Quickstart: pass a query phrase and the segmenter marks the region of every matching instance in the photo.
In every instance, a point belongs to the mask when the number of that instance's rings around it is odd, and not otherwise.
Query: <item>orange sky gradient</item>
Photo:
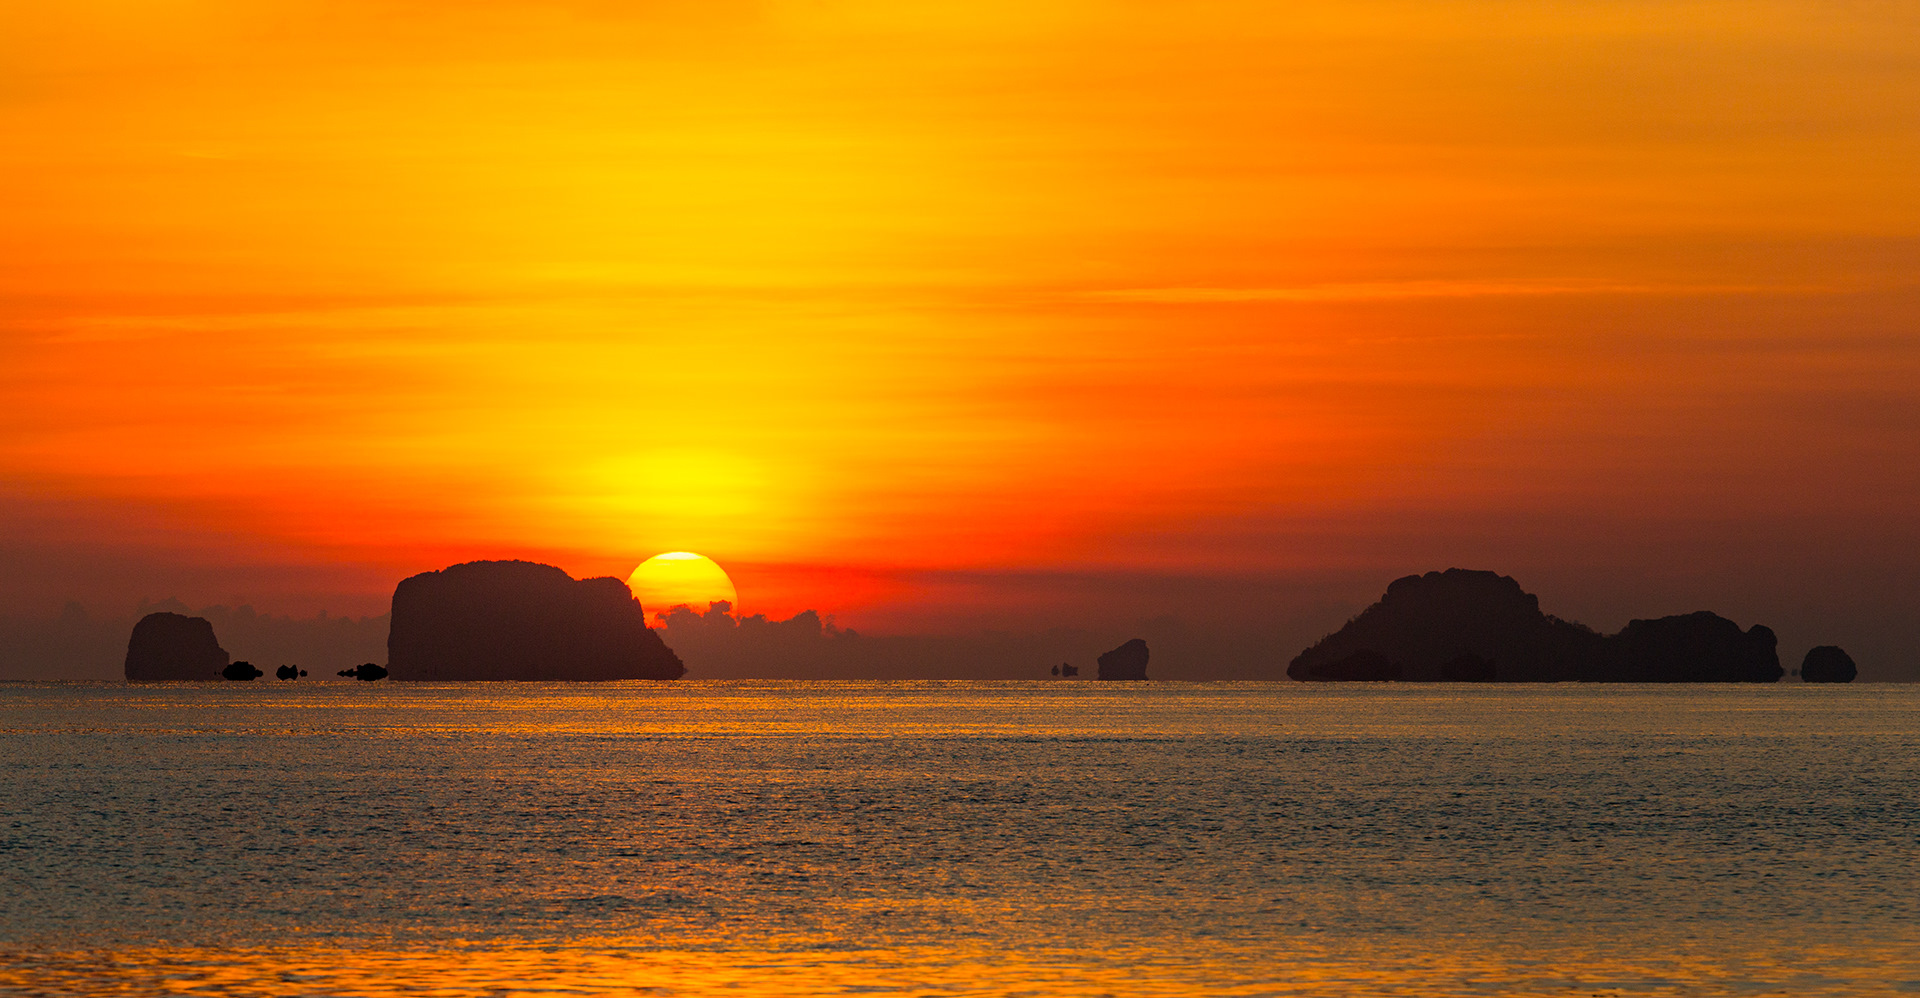
[[[520,556],[619,577],[657,551],[698,550],[730,568],[748,613],[819,609],[853,625],[905,631],[1127,612],[1256,613],[1253,597],[1294,580],[1335,579],[1364,603],[1396,575],[1459,564],[1514,573],[1554,611],[1599,625],[1706,606],[1747,621],[1771,613],[1786,642],[1848,641],[1913,659],[1920,571],[1920,182],[1920,8],[1900,3],[969,3],[77,1],[0,10],[0,554],[13,603],[246,600],[284,612],[380,613],[397,578],[466,558]]]

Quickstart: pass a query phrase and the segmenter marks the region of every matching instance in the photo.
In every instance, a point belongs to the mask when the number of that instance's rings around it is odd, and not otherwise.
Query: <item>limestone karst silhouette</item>
[[[1289,677],[1299,680],[1368,681],[1490,681],[1528,679],[1551,681],[1576,679],[1604,657],[1604,638],[1589,629],[1542,613],[1536,597],[1523,591],[1513,579],[1490,572],[1452,569],[1399,579],[1390,584],[1384,596],[1341,629],[1300,654],[1288,668]]]
[[[1291,679],[1314,681],[1618,682],[1776,682],[1782,674],[1771,629],[1758,625],[1744,631],[1731,621],[1706,611],[1632,622],[1618,635],[1604,636],[1584,626],[1542,613],[1536,598],[1508,576],[1458,568],[1395,579],[1384,596],[1341,629],[1299,654],[1287,669]]]
[[[371,682],[386,678],[389,674],[389,670],[374,663],[365,663],[355,668],[339,671],[337,675],[362,681]]]
[[[1743,632],[1737,624],[1706,610],[1648,620],[1635,619],[1611,641],[1616,645],[1608,674],[1596,678],[1604,682],[1776,682],[1785,674],[1777,658],[1775,632],[1760,624]]]
[[[1827,645],[1814,647],[1807,652],[1800,667],[1800,678],[1807,683],[1851,683],[1857,676],[1857,665],[1844,650],[1836,646]]]
[[[229,654],[219,645],[210,622],[205,619],[171,612],[155,612],[145,616],[135,625],[129,640],[123,673],[128,681],[212,681],[221,679],[230,659]]]
[[[557,567],[522,561],[470,562],[409,577],[398,584],[393,597],[388,663],[394,680],[580,680],[678,679],[686,672],[680,660],[646,624],[645,613],[624,582],[610,577],[576,580]]]
[[[1097,680],[1116,681],[1142,681],[1147,679],[1146,671],[1149,658],[1149,651],[1144,639],[1134,638],[1118,647],[1097,657]]]

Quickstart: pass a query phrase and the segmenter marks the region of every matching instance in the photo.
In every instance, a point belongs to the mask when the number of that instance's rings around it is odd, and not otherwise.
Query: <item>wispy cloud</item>
[[[1098,301],[1164,303],[1219,303],[1281,301],[1305,302],[1592,295],[1660,295],[1664,296],[1731,295],[1762,293],[1815,293],[1833,290],[1823,287],[1746,284],[1667,284],[1566,280],[1413,280],[1407,281],[1350,282],[1271,287],[1157,287],[1109,289],[1084,292],[1076,297]]]

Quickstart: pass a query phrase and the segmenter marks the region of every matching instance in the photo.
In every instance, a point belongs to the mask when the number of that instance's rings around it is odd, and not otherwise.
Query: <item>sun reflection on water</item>
[[[1888,981],[1886,972],[1914,955],[1909,945],[1830,946],[1772,942],[1738,951],[1689,952],[1666,941],[1649,941],[1651,952],[1637,956],[1533,949],[1485,950],[1466,943],[1443,951],[1324,945],[1301,939],[1282,948],[1210,946],[1176,953],[1118,944],[1108,950],[905,947],[863,951],[835,949],[832,940],[790,941],[781,949],[659,949],[657,940],[593,939],[506,947],[457,941],[429,948],[261,947],[230,949],[151,947],[100,952],[0,954],[0,994],[297,996],[348,994],[373,998],[603,994],[695,995],[729,993],[775,996],[855,993],[922,996],[966,994],[1186,996],[1469,995],[1517,998],[1616,995],[1870,994],[1912,989],[1913,981]]]
[[[10,686],[0,692],[0,995],[1000,994],[1053,995],[1858,995],[1920,989],[1920,905],[1910,888],[1920,690],[1320,689],[1277,684],[809,683],[345,685]]]

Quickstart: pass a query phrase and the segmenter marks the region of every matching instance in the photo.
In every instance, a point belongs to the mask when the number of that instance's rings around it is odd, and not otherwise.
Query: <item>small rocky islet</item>
[[[1852,658],[1842,649],[1836,646],[1826,645],[1810,649],[1804,658],[1800,670],[1800,677],[1804,683],[1851,683],[1857,676],[1857,667]]]

